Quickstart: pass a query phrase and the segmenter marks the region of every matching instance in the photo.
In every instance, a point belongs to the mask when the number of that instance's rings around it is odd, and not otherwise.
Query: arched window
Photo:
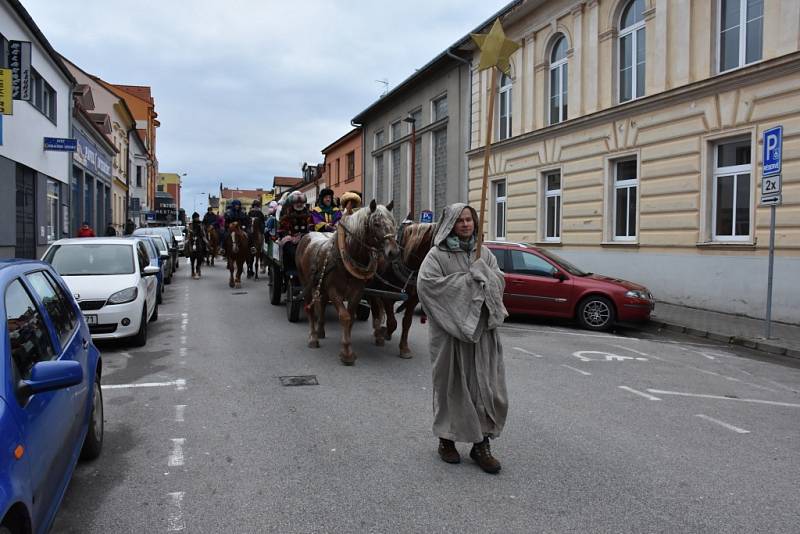
[[[567,119],[568,75],[567,52],[567,40],[563,35],[559,35],[553,45],[550,60],[550,124],[557,124]]]
[[[503,140],[511,137],[512,119],[512,81],[511,77],[503,73],[500,80],[499,87],[499,94],[498,121],[499,127],[498,136],[498,140]]]
[[[643,13],[645,6],[644,0],[630,0],[622,13],[619,29],[619,102],[624,102],[644,96],[645,82],[645,24]]]

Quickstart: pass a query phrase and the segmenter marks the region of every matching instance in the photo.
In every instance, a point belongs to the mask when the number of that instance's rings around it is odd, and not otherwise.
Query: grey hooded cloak
[[[503,304],[504,278],[493,254],[484,246],[479,260],[475,261],[475,244],[471,245],[471,251],[449,246],[447,241],[461,212],[468,207],[472,210],[476,233],[480,227],[476,211],[464,203],[447,206],[434,238],[434,245],[423,262],[418,276],[417,289],[421,303],[430,320],[430,348],[432,364],[434,421],[433,432],[438,437],[460,442],[481,442],[485,436],[498,437],[504,427],[508,406],[502,348],[497,329],[508,315]]]

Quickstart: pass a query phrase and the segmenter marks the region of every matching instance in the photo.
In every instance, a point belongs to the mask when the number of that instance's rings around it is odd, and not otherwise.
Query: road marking
[[[620,345],[610,345],[612,346],[619,349],[626,350],[639,355],[647,357],[649,354],[633,349]]]
[[[183,466],[184,464],[184,459],[183,446],[185,443],[185,438],[173,438],[171,440],[173,444],[173,449],[169,457],[168,462],[168,466],[172,467]]]
[[[658,401],[663,400],[658,397],[636,390],[627,386],[618,386],[618,388],[635,394],[643,397],[649,400]],[[653,390],[648,390],[651,391]]]
[[[611,353],[600,351],[575,351],[572,355],[584,362],[599,361],[623,361],[628,360],[647,361],[647,358],[639,357],[623,356]],[[604,359],[596,359],[587,357],[588,354],[604,355]]]
[[[740,434],[747,434],[751,432],[741,428],[711,417],[701,414],[696,414],[695,417],[710,421]]]
[[[180,339],[180,343],[181,345],[185,345],[187,342],[187,336],[181,336]]]
[[[170,501],[170,508],[168,518],[168,531],[174,532],[175,531],[180,531],[184,530],[186,526],[182,513],[182,506],[185,492],[174,492],[168,494]]]
[[[725,400],[771,405],[778,406],[800,408],[800,404],[796,404],[783,402],[763,400],[759,399],[746,399],[729,397],[717,395],[703,394],[658,390],[653,389],[648,389],[649,392],[658,394],[702,398]]]
[[[522,331],[535,333],[554,334],[568,335],[572,336],[611,339],[621,339],[633,341],[641,341],[637,338],[618,336],[610,334],[590,334],[573,332],[558,330],[545,330],[524,328],[507,325],[504,325],[499,328],[501,328]]]
[[[163,382],[140,383],[124,384],[108,384],[100,386],[103,390],[116,389],[143,388],[162,387],[177,386],[178,390],[186,390],[186,379],[178,379],[173,381]]]
[[[175,421],[178,422],[184,422],[184,417],[185,409],[187,405],[175,405]]]
[[[582,374],[583,375],[587,376],[591,376],[591,373],[582,370],[565,364],[562,364],[562,366],[575,371]]]
[[[513,349],[528,355],[533,356],[537,358],[543,358],[543,356],[539,354],[534,353],[522,348],[518,347],[513,347]]]

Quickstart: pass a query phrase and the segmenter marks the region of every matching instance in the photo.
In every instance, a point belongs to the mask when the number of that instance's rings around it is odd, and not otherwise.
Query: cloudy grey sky
[[[186,172],[181,204],[190,213],[196,207],[204,210],[205,198],[199,193],[216,191],[221,180],[227,186],[270,187],[273,175],[298,176],[301,161],[322,162],[321,149],[350,129],[349,120],[379,97],[383,87],[374,80],[388,79],[391,88],[502,7],[507,0],[407,0],[391,2],[371,0],[140,0],[134,2],[117,0],[21,0],[53,46],[85,70],[111,82],[152,86],[161,125],[157,135],[157,153],[161,172]]]

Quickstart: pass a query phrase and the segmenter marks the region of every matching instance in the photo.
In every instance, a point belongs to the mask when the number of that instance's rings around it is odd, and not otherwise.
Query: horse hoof
[[[229,286],[230,288],[234,288],[235,286],[234,282],[229,282]]]
[[[385,344],[385,340],[381,338],[376,338],[375,341],[376,346],[383,347]]]
[[[326,334],[324,330],[323,330],[319,332],[318,333],[318,339],[324,339],[326,338]]]
[[[350,355],[347,355],[343,353],[340,353],[340,360],[343,365],[347,366],[351,366],[355,364],[356,357],[355,353],[350,353]]]
[[[235,286],[236,289],[240,289],[241,287],[241,283],[236,283]]]
[[[413,354],[410,352],[400,352],[398,356],[403,359],[411,359],[413,358]]]
[[[392,334],[390,333],[386,333],[385,338],[386,341],[391,341],[392,337]]]
[[[310,340],[308,343],[308,347],[311,348],[320,348],[320,344],[318,340]]]

